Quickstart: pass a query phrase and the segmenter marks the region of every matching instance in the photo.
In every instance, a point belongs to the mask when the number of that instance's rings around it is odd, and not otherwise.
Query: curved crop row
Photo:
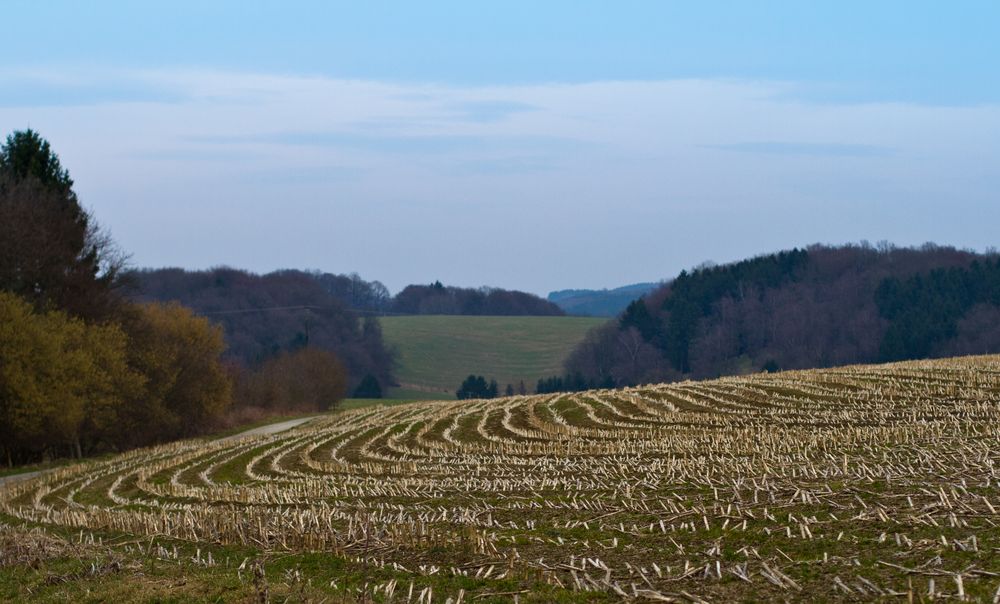
[[[1,511],[31,522],[278,549],[331,551],[405,568],[417,558],[440,565],[461,558],[466,569],[504,568],[503,577],[527,577],[567,590],[656,599],[726,599],[743,587],[790,596],[850,600],[901,595],[931,588],[933,595],[962,597],[996,589],[1000,570],[993,554],[1000,542],[1000,357],[969,358],[758,375],[585,393],[512,397],[488,401],[426,402],[339,412],[285,433],[208,444],[188,442],[133,452],[100,464],[63,469],[0,492]]]

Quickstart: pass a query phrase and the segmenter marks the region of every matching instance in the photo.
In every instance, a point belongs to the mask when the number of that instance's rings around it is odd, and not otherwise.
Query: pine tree
[[[124,261],[116,252],[110,238],[103,234],[79,202],[72,188],[73,182],[48,143],[31,129],[12,133],[0,148],[0,290],[11,292],[30,300],[38,310],[59,309],[81,318],[102,320],[109,317],[118,302],[113,290]]]

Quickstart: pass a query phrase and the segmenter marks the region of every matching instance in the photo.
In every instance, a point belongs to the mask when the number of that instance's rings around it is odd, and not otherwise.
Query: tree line
[[[252,364],[241,364],[228,355],[222,327],[179,303],[137,300],[128,294],[134,274],[126,270],[125,256],[78,201],[71,178],[46,140],[31,129],[12,133],[0,148],[0,423],[0,455],[8,465],[33,462],[56,456],[81,456],[102,451],[115,451],[201,434],[245,417],[287,411],[325,408],[344,396],[349,374],[335,353],[311,345],[307,340],[296,346],[279,345]],[[357,327],[357,338],[381,338],[379,332]]]
[[[337,300],[342,306],[367,315],[401,314],[408,315],[427,315],[550,316],[560,316],[566,313],[556,304],[530,293],[493,287],[465,288],[443,285],[439,280],[427,285],[411,283],[393,297],[384,284],[377,280],[367,281],[356,273],[338,274],[317,271],[281,270],[262,277],[272,277],[278,275],[291,276],[300,280],[312,280],[318,291],[324,292],[328,298]],[[171,290],[181,287],[175,282],[179,277],[174,268],[168,270],[144,271],[142,277],[148,289],[158,291]]]
[[[931,244],[912,248],[863,244],[840,246],[815,246],[770,254],[722,266],[707,265],[679,273],[678,277],[630,304],[617,318],[590,332],[565,361],[564,374],[543,380],[538,387],[547,391],[619,386],[754,372],[817,367],[1000,351],[1000,260],[994,252],[984,254]]]
[[[502,392],[495,378],[488,381],[481,375],[470,374],[462,383],[456,393],[456,398],[460,400],[471,399],[486,399],[495,398],[499,396],[506,396],[523,395],[527,394],[527,388],[523,380],[516,386],[512,384],[508,383]]]
[[[174,301],[190,308],[222,327],[228,345],[223,357],[239,368],[253,368],[278,355],[310,347],[329,351],[339,359],[348,375],[347,389],[352,392],[367,378],[378,382],[380,388],[393,384],[394,355],[384,341],[378,319],[372,315],[362,316],[329,291],[316,274],[295,270],[282,270],[262,275],[224,267],[201,271],[192,271],[176,268],[132,271],[127,274],[134,284],[129,293],[135,300],[165,302]]]
[[[439,282],[428,285],[410,285],[393,298],[379,281],[366,281],[356,274],[345,275],[286,269],[260,275],[226,266],[198,271],[173,268],[131,270],[123,273],[130,285],[126,292],[133,300],[145,302],[178,302],[222,327],[226,342],[224,357],[237,370],[256,367],[275,355],[309,346],[333,352],[343,364],[348,376],[347,391],[357,398],[380,398],[387,388],[394,385],[395,354],[383,340],[377,314],[562,315],[563,311],[553,304],[531,294],[491,288],[469,289],[445,286]]]
[[[939,354],[983,353],[996,351],[1000,345],[996,310],[1000,305],[1000,258],[974,259],[970,265],[939,268],[905,277],[890,277],[881,282],[875,293],[875,298],[880,314],[888,323],[879,350],[881,359],[888,361],[927,357]]]
[[[544,316],[563,316],[565,312],[555,304],[532,294],[519,291],[485,287],[476,289],[445,286],[439,280],[429,285],[409,285],[396,295],[392,302],[391,311],[398,314],[437,315]]]

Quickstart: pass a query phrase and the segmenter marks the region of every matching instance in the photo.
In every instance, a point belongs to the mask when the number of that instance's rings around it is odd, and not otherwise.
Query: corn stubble
[[[339,413],[286,433],[217,443],[187,442],[132,452],[101,464],[66,468],[0,492],[0,509],[8,515],[39,524],[254,547],[264,551],[322,551],[415,577],[460,576],[474,579],[479,591],[447,593],[395,579],[365,588],[374,600],[403,602],[470,601],[478,597],[521,599],[543,584],[576,597],[681,602],[777,599],[806,600],[950,599],[1000,601],[1000,356],[984,356],[737,377],[608,391],[366,408]]]

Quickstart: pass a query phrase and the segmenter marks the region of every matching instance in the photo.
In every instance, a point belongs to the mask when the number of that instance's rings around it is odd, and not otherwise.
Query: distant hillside
[[[555,291],[548,294],[547,299],[557,305],[568,314],[578,316],[611,317],[616,316],[625,309],[630,302],[652,291],[661,285],[660,283],[639,283],[612,289],[593,290],[585,289],[575,289]]]
[[[601,322],[575,321],[548,324],[544,321],[504,321],[499,317],[560,318],[565,313],[556,305],[530,293],[496,288],[460,288],[441,284],[409,285],[393,297],[380,281],[367,281],[356,274],[345,275],[288,269],[261,275],[225,267],[200,272],[175,268],[135,270],[130,275],[136,299],[180,302],[224,327],[230,359],[249,367],[282,353],[310,345],[336,352],[349,371],[351,390],[370,373],[383,388],[397,383],[391,347],[385,345],[377,315],[401,315],[385,322],[393,328],[399,350],[407,356],[402,367],[416,371],[416,379],[405,373],[399,378],[423,392],[434,391],[435,396],[452,393],[469,373],[485,374],[498,380],[525,380],[532,385],[542,374],[558,371],[566,355],[582,338],[587,329]],[[478,316],[482,321],[461,320]]]
[[[1000,257],[929,244],[920,248],[872,247],[867,245],[834,247],[818,246],[766,255],[731,264],[683,271],[673,280],[629,305],[620,316],[591,333],[568,359],[562,381],[551,384],[554,389],[601,385],[643,383],[781,369],[814,368],[861,363],[1000,352]]]
[[[251,366],[281,353],[310,345],[332,351],[343,361],[348,370],[352,389],[366,374],[372,374],[383,384],[392,383],[392,358],[374,319],[365,320],[326,288],[314,273],[291,270],[278,271],[264,275],[229,268],[195,271],[174,268],[136,271],[129,275],[136,288],[134,296],[141,300],[177,301],[223,326],[228,346],[227,355],[232,360]]]
[[[503,316],[559,316],[565,313],[556,305],[531,293],[494,287],[466,288],[444,285],[438,281],[428,285],[410,284],[394,296],[390,296],[387,288],[380,281],[367,281],[355,273],[349,275],[325,273],[314,271],[294,271],[295,273],[315,280],[323,290],[350,308],[368,314],[407,314]]]
[[[304,279],[311,279],[326,294],[349,308],[364,314],[406,314],[504,316],[560,316],[565,314],[557,305],[530,293],[493,287],[466,288],[444,285],[438,281],[431,284],[410,284],[393,297],[384,284],[377,280],[368,281],[356,273],[346,274],[336,274],[310,270],[284,270],[273,273],[290,273]]]
[[[431,315],[520,316],[560,316],[565,313],[556,305],[533,294],[519,291],[487,287],[477,288],[464,288],[443,285],[439,281],[429,285],[408,285],[392,299],[391,311],[398,314]]]
[[[484,317],[462,316],[397,316],[380,318],[385,341],[399,352],[396,376],[402,387],[400,391],[390,392],[390,396],[425,398],[441,397],[454,398],[454,393],[464,378],[473,373],[497,380],[502,390],[509,383],[516,387],[522,379],[530,393],[540,377],[559,372],[567,355],[585,336],[588,330],[604,323],[599,319],[576,317]]]

